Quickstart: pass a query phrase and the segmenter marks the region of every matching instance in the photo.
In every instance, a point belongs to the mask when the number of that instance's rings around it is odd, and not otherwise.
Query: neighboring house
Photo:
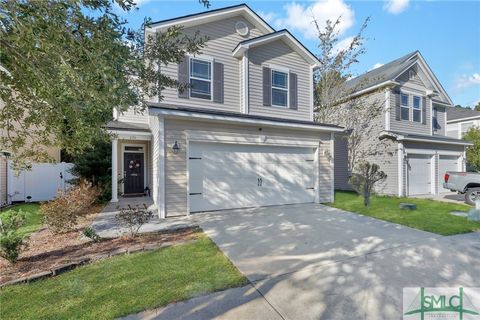
[[[447,109],[447,136],[455,138],[462,139],[465,134],[470,128],[475,126],[480,128],[480,112],[472,109],[459,107],[451,107]]]
[[[193,212],[295,203],[328,202],[333,200],[333,133],[344,131],[341,127],[313,122],[313,71],[318,64],[317,58],[286,30],[276,31],[245,4],[225,8],[152,23],[145,33],[162,32],[172,25],[182,25],[186,34],[198,33],[210,37],[201,55],[186,56],[182,62],[159,67],[161,72],[183,83],[191,83],[191,88],[182,92],[172,89],[164,89],[162,102],[155,97],[145,112],[136,112],[133,108],[122,113],[114,112],[115,121],[109,123],[107,127],[118,138],[112,141],[112,202],[118,201],[117,194],[125,196],[140,195],[149,189],[161,217],[187,215]]]
[[[446,110],[454,104],[427,64],[420,52],[415,51],[347,82],[347,87],[356,91],[355,95],[367,100],[380,101],[385,105],[383,114],[372,119],[370,125],[376,125],[376,129],[363,144],[364,149],[372,145],[384,144],[377,154],[372,153],[367,160],[377,163],[388,176],[386,181],[377,188],[379,193],[399,196],[434,195],[448,191],[442,187],[444,173],[449,170],[457,171],[465,169],[465,147],[470,144],[460,139],[446,136],[447,121]],[[339,189],[348,189],[347,151],[344,142],[339,138],[336,143],[335,158],[335,186]]]

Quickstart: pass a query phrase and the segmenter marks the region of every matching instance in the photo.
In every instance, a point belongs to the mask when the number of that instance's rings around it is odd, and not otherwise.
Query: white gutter
[[[395,137],[397,141],[401,141],[422,142],[429,142],[441,144],[458,145],[470,146],[473,145],[472,143],[465,141],[464,142],[460,141],[456,142],[452,141],[445,141],[426,138],[411,138],[407,136],[402,135],[389,132],[383,132],[380,136],[380,137],[384,136],[388,136]]]
[[[341,99],[342,100],[343,100],[355,97],[383,87],[389,85],[395,86],[401,84],[397,82],[392,80],[388,80],[379,84],[363,89]]]
[[[149,109],[149,114],[154,115],[158,115],[174,117],[216,121],[236,123],[251,124],[297,129],[304,129],[327,132],[344,132],[344,128],[319,125],[313,125],[297,123],[280,122],[269,120],[242,118],[231,116],[207,114],[198,113],[190,111],[177,110],[159,109],[154,107]]]
[[[453,123],[466,121],[471,120],[478,120],[476,119],[480,120],[480,115],[477,115],[477,116],[462,118],[455,119],[449,120],[447,120],[447,124],[449,123]]]

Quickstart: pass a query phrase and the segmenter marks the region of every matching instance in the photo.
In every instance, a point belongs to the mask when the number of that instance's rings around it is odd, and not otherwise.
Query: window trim
[[[271,67],[271,97],[272,97],[271,101],[271,105],[272,107],[283,108],[288,109],[290,106],[289,100],[290,96],[289,77],[289,71],[285,69],[282,69],[273,67],[272,69]],[[285,106],[281,105],[277,105],[273,103],[273,89],[286,91],[287,95],[286,101],[286,105]],[[274,72],[277,72],[282,73],[286,75],[286,88],[282,88],[280,87],[274,86],[273,77]]]
[[[460,137],[462,140],[464,136],[473,126],[474,128],[475,124],[473,120],[472,121],[460,122],[459,123],[459,131]],[[463,131],[463,126],[466,125],[470,125],[466,131]]]
[[[402,115],[404,113],[400,112],[400,120],[402,120],[411,121],[410,112],[410,95],[406,93],[400,93],[400,107],[408,110],[408,119],[404,119],[402,116]],[[403,105],[402,96],[406,96],[407,98],[407,106]],[[402,108],[401,111],[403,110]]]
[[[210,82],[210,96],[207,100],[207,98],[203,98],[192,96],[192,91],[190,86],[189,94],[189,98],[192,99],[198,99],[202,101],[213,101],[213,80],[214,76],[213,63],[214,62],[213,58],[205,57],[201,57],[189,56],[189,86],[191,82],[191,79],[202,81]],[[202,62],[206,62],[210,64],[210,79],[201,78],[193,76],[192,75],[192,61],[194,60],[200,61]]]
[[[412,98],[412,122],[423,123],[423,101],[422,97],[417,95],[413,95]],[[415,110],[418,110],[420,113],[420,120],[418,121],[415,120],[414,115]],[[418,98],[419,100],[419,106],[417,109],[415,106],[415,98]]]

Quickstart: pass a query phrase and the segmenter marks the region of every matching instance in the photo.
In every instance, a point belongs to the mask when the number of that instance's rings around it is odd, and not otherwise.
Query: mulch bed
[[[96,213],[88,215],[80,220],[76,230],[61,234],[55,234],[46,227],[43,228],[31,235],[27,242],[27,247],[22,252],[19,259],[15,264],[11,264],[7,261],[0,258],[0,285],[13,280],[21,278],[26,278],[30,276],[45,272],[50,272],[55,269],[70,263],[86,259],[91,260],[97,260],[102,256],[106,257],[127,252],[137,251],[149,248],[156,248],[162,246],[162,244],[173,244],[197,239],[199,235],[199,228],[186,228],[168,232],[154,233],[139,235],[134,239],[124,238],[105,239],[96,243],[82,235],[83,230],[90,225],[96,215],[101,209],[101,207],[91,211]]]

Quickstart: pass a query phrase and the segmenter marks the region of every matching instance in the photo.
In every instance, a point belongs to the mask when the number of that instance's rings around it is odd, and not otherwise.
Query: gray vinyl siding
[[[391,93],[390,98],[391,99],[390,104],[391,109],[390,116],[390,129],[393,131],[405,132],[407,133],[429,135],[431,134],[431,111],[429,106],[430,104],[429,98],[426,98],[426,125],[421,122],[414,122],[413,119],[412,110],[410,110],[410,115],[410,120],[397,120],[396,115],[396,109],[400,102],[399,93],[396,93],[394,89]],[[409,94],[409,103],[410,109],[413,103],[413,97],[412,90],[404,91],[406,90],[400,87],[400,92],[404,93]],[[415,92],[414,94],[424,98],[424,92]]]
[[[258,125],[213,124],[209,122],[169,119],[165,119],[165,144],[170,147],[176,140],[180,147],[180,151],[175,155],[170,148],[166,148],[165,158],[166,210],[167,217],[187,215],[187,185],[188,181],[187,172],[187,141],[186,130],[212,131],[216,133],[243,134],[253,134],[258,135]],[[331,201],[331,181],[333,166],[328,156],[330,147],[330,133],[320,133],[298,130],[263,128],[262,135],[284,137],[298,137],[299,141],[303,138],[310,139],[314,138],[326,142],[321,144],[321,148],[325,148],[328,152],[324,152],[320,149],[319,174],[320,202],[327,202]]]
[[[198,58],[203,56],[212,58],[216,61],[224,64],[224,103],[216,103],[212,101],[197,98],[181,99],[178,96],[178,90],[171,88],[166,89],[161,93],[164,96],[163,103],[169,104],[236,112],[241,112],[240,77],[240,67],[241,61],[232,56],[232,52],[239,42],[262,35],[260,30],[240,16],[226,19],[189,28],[184,29],[185,34],[192,35],[198,30],[201,36],[206,36],[210,37]],[[161,66],[161,72],[166,75],[174,79],[178,78],[177,64],[170,64],[166,66]],[[236,33],[235,28],[235,23],[240,20],[244,21],[249,27],[250,31],[247,37],[243,37]]]
[[[445,129],[446,123],[446,108],[441,106],[435,106],[435,103],[433,106],[437,108],[437,121],[439,126],[434,132],[434,134],[441,135],[445,136],[446,134],[446,127]]]
[[[283,118],[303,120],[311,120],[311,106],[310,99],[312,92],[311,84],[310,80],[311,76],[310,66],[302,57],[281,40],[279,40],[249,50],[249,113],[255,115],[262,115]],[[263,80],[262,67],[265,66],[275,69],[275,66],[286,68],[297,75],[298,82],[297,86],[298,108],[297,110],[263,105]]]
[[[416,64],[415,66],[413,66],[403,73],[396,79],[399,83],[403,84],[408,83],[414,84],[423,87],[425,87],[425,85],[420,76],[419,77],[419,72],[424,73],[418,70],[418,68]],[[415,75],[413,79],[409,80],[409,74],[411,70],[414,71]]]
[[[351,186],[348,183],[349,178],[350,174],[348,166],[348,155],[347,140],[345,136],[341,134],[335,134],[334,157],[335,161],[334,170],[335,175],[334,179],[335,189],[338,190],[352,190]]]
[[[148,110],[143,111],[136,109],[138,108],[131,107],[126,110],[118,113],[118,121],[130,123],[148,123]]]

